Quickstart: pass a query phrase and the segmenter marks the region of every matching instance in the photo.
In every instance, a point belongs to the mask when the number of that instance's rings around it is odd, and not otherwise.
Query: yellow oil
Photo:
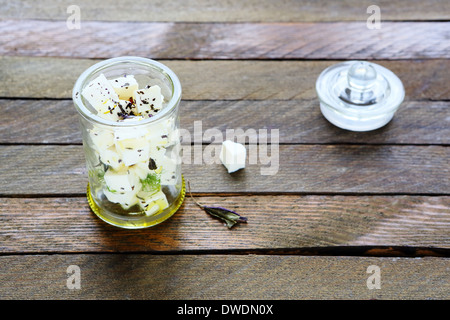
[[[112,214],[103,209],[95,203],[90,191],[90,186],[88,182],[87,189],[87,197],[88,203],[91,209],[99,218],[108,223],[117,227],[129,229],[138,229],[150,227],[157,225],[171,217],[175,212],[179,209],[183,202],[185,197],[185,181],[182,175],[182,185],[180,193],[177,199],[167,208],[163,212],[156,214],[152,216],[132,217],[127,217],[115,215]]]

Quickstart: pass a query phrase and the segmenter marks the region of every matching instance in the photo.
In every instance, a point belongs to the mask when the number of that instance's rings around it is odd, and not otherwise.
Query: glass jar
[[[82,138],[88,173],[88,183],[87,192],[88,202],[93,212],[104,221],[115,226],[132,229],[149,227],[160,223],[172,216],[182,204],[185,196],[185,186],[181,171],[179,127],[179,104],[181,97],[181,85],[175,73],[166,66],[154,60],[138,57],[120,57],[102,61],[90,67],[80,75],[73,89],[73,101],[79,115]],[[159,93],[150,102],[139,98],[136,89],[151,94]],[[160,100],[159,109],[153,110],[154,100]],[[103,95],[89,89],[98,85]],[[152,93],[149,88],[157,90]],[[111,85],[115,92],[111,93]]]

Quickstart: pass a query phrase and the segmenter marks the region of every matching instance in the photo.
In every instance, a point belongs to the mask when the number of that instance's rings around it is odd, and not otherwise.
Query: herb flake
[[[147,177],[144,179],[140,179],[140,181],[142,185],[142,190],[147,192],[158,191],[160,187],[160,178],[158,174],[154,173],[148,173]]]

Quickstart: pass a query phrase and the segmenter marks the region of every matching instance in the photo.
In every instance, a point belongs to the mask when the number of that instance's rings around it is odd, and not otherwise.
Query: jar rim
[[[134,56],[121,56],[100,61],[86,69],[78,78],[72,90],[72,98],[78,112],[87,119],[103,125],[122,127],[143,126],[158,121],[171,112],[178,104],[180,102],[182,90],[180,80],[171,69],[165,65],[152,59]],[[112,121],[101,117],[91,112],[86,106],[82,98],[81,92],[87,78],[92,74],[108,67],[125,62],[140,65],[149,66],[158,70],[167,77],[172,86],[172,95],[167,105],[152,117],[140,121],[122,122]]]

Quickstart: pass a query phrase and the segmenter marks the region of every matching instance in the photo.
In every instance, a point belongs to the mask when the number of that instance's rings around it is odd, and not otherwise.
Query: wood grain
[[[408,255],[416,248],[413,255],[439,255],[439,249],[450,249],[450,197],[404,196],[306,196],[294,195],[204,196],[195,195],[197,201],[205,205],[226,207],[248,218],[248,223],[239,225],[230,230],[225,227],[222,222],[210,216],[195,205],[192,199],[187,198],[179,211],[167,221],[150,229],[134,230],[121,229],[106,224],[92,213],[85,197],[17,198],[3,198],[0,204],[0,253],[40,253],[133,252],[194,252],[199,250],[225,252],[232,250],[248,252],[285,250],[289,252],[306,252],[320,254],[325,248],[331,252],[351,252],[358,248],[368,248],[357,253],[377,256],[377,249],[385,254]],[[411,249],[402,252],[402,247]]]
[[[252,0],[248,1],[230,0],[223,2],[207,0],[177,0],[173,1],[147,0],[124,0],[120,2],[109,0],[99,2],[84,0],[77,0],[76,4],[80,7],[82,21],[96,20],[107,21],[174,21],[207,22],[241,21],[250,22],[272,22],[281,21],[285,22],[300,21],[365,21],[372,13],[367,14],[367,7],[376,4],[381,8],[381,20],[450,20],[450,7],[447,0],[430,0],[425,2],[417,0],[401,0],[393,1],[383,0],[375,2],[371,0],[350,0],[340,1],[324,0],[308,1],[284,0],[275,2],[270,0]],[[67,8],[74,3],[68,0],[60,0],[56,3],[50,0],[42,0],[38,3],[20,0],[14,2],[3,0],[1,4],[3,9],[0,14],[0,19],[32,19],[65,20],[73,13],[67,13]]]
[[[201,145],[183,146],[182,168],[186,179],[190,181],[194,192],[251,193],[255,192],[312,193],[333,193],[356,194],[360,193],[419,194],[448,194],[450,190],[450,149],[442,146],[336,145],[274,145],[266,150],[248,147],[246,168],[230,175],[214,154],[215,147],[217,156],[220,145],[203,150]],[[1,174],[3,182],[0,186],[0,195],[84,194],[87,182],[83,146],[27,145],[0,146]],[[252,155],[254,163],[249,163]]]
[[[248,139],[257,139],[259,130],[266,130],[270,141],[274,129],[279,129],[279,143],[308,143],[325,144],[332,143],[389,144],[450,144],[450,101],[407,101],[403,103],[390,123],[381,129],[364,133],[356,133],[340,129],[330,124],[321,114],[317,100],[264,100],[224,101],[184,100],[180,104],[181,128],[190,132],[190,142],[210,144],[212,140],[205,134],[210,130],[219,130],[225,139],[227,130],[234,129],[237,136]],[[0,108],[3,112],[0,122],[0,144],[32,144],[36,143],[51,144],[81,144],[81,135],[78,123],[78,116],[71,100],[42,100],[0,99]],[[21,117],[17,117],[17,110],[20,110]]]
[[[365,22],[305,23],[148,23],[109,22],[86,21],[78,31],[66,28],[65,21],[15,20],[0,21],[0,55],[23,56],[37,56],[87,58],[107,58],[130,55],[141,56],[150,56],[154,59],[359,59],[363,60],[384,59],[390,60],[407,59],[450,58],[450,44],[448,40],[450,23],[422,22],[384,22],[381,29],[368,29]],[[117,46],[117,43],[127,44]]]
[[[449,259],[418,258],[309,257],[295,256],[173,255],[148,255],[132,254],[112,255],[108,254],[88,255],[62,255],[6,256],[0,257],[0,299],[92,299],[99,300],[117,299],[161,300],[196,299],[202,300],[219,299],[237,300],[258,299],[270,300],[333,299],[403,299],[407,300],[430,299],[448,299],[450,290]],[[67,280],[72,273],[68,274],[67,268],[73,264],[80,268],[80,290],[71,290],[67,288]],[[380,267],[381,289],[368,290],[367,279],[373,274],[367,272],[369,265]],[[177,308],[164,310],[175,314]]]
[[[198,0],[50,1],[0,1],[0,111],[0,198],[0,299],[140,299],[144,300],[213,299],[282,299],[450,299],[450,209],[449,88],[450,50],[449,39],[450,1],[442,0],[419,1],[325,0],[230,0],[224,1]],[[99,60],[121,55],[138,55],[160,60],[174,70],[183,84],[181,127],[193,135],[183,145],[183,173],[200,203],[230,208],[247,217],[249,222],[228,230],[221,222],[205,213],[188,196],[178,212],[165,223],[145,230],[124,230],[106,224],[91,212],[86,199],[87,174],[76,113],[71,101],[71,90],[80,73]],[[359,134],[341,130],[328,123],[320,113],[314,85],[319,74],[329,65],[348,59],[370,60],[385,66],[398,75],[406,87],[406,100],[392,121],[380,130]],[[219,141],[212,145],[205,134],[215,128],[220,136],[228,129],[267,129],[280,129],[280,145],[274,143],[270,163],[264,163],[264,152],[257,154],[252,143],[246,145],[249,154],[258,160],[238,172],[229,175],[221,163],[205,163]],[[81,290],[71,290],[66,287],[70,264],[81,268]],[[381,30],[367,28],[368,6],[379,5],[381,12]],[[381,289],[368,290],[368,266],[381,267]],[[70,4],[80,6],[81,29],[70,29]],[[194,123],[202,119],[202,130],[194,131]],[[268,176],[262,174],[270,165],[273,169]]]
[[[320,73],[326,68],[338,61],[178,61],[168,60],[163,62],[168,66],[179,76],[183,89],[183,99],[190,100],[259,100],[280,99],[284,100],[297,99],[316,99],[315,82]],[[53,58],[37,57],[33,58],[23,57],[5,57],[0,57],[0,80],[8,85],[0,86],[0,97],[5,98],[71,98],[73,85],[81,73],[99,60],[83,59]],[[447,84],[448,76],[447,71],[450,67],[450,59],[437,59],[433,60],[381,61],[376,61],[396,73],[403,82],[406,92],[406,100],[450,100],[450,90]]]

